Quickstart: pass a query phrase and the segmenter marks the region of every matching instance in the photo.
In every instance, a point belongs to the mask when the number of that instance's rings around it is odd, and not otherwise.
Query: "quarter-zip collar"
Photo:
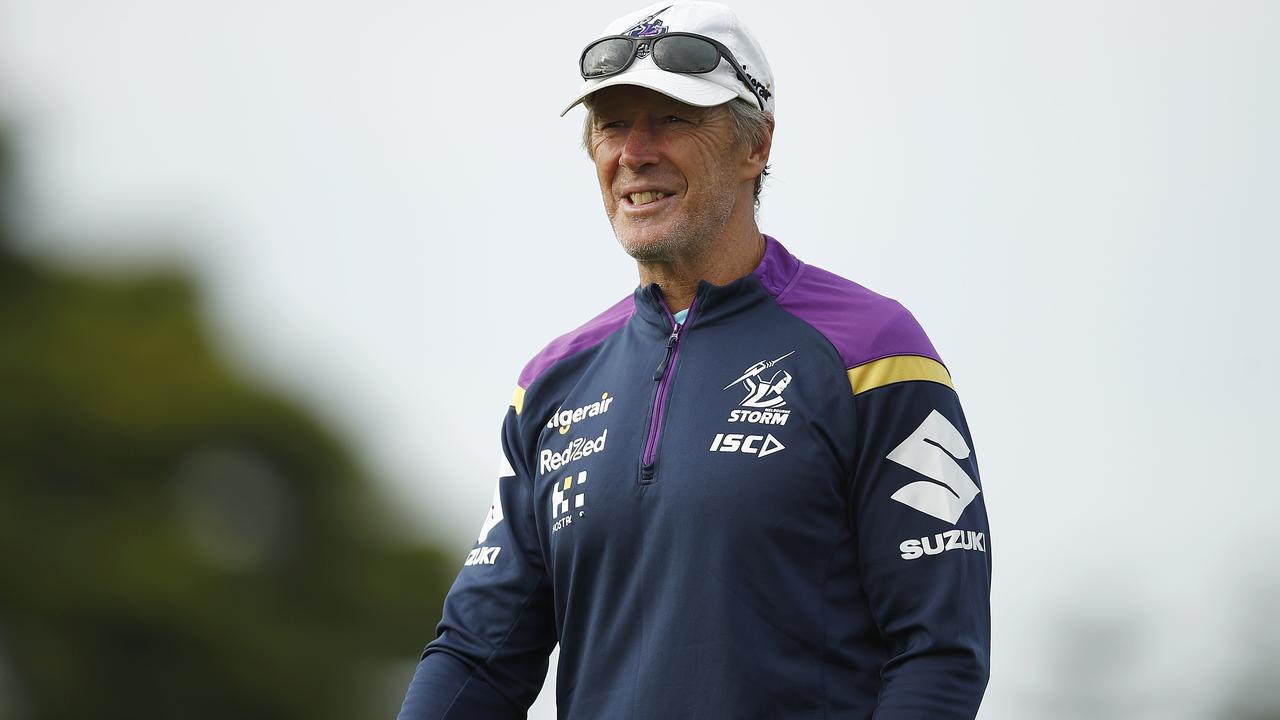
[[[742,310],[771,296],[776,297],[784,292],[796,277],[803,264],[788,252],[784,246],[771,236],[764,235],[766,247],[762,259],[753,272],[724,285],[716,285],[701,279],[695,291],[697,318],[692,320],[700,325]],[[658,283],[651,283],[637,288],[634,294],[636,315],[644,325],[663,335],[670,335],[673,321]]]

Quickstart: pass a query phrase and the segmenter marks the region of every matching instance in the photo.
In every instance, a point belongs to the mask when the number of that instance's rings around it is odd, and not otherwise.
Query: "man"
[[[585,139],[617,239],[638,264],[641,286],[597,317],[547,346],[524,368],[503,426],[499,476],[491,510],[446,602],[437,638],[428,645],[404,702],[401,719],[522,718],[542,686],[550,650],[561,645],[556,696],[560,718],[604,720],[687,718],[876,718],[882,720],[974,718],[988,677],[990,540],[970,435],[947,371],[918,324],[902,305],[798,259],[756,227],[754,204],[771,149],[775,85],[761,49],[727,7],[712,3],[658,4],[618,19],[585,48],[579,66],[586,83],[570,105],[587,104]]]

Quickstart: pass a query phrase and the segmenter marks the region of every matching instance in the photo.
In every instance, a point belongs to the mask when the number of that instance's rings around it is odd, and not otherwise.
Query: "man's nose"
[[[635,172],[647,165],[655,164],[659,161],[658,144],[658,139],[655,135],[653,125],[646,118],[634,121],[630,127],[623,145],[619,161],[620,165]]]

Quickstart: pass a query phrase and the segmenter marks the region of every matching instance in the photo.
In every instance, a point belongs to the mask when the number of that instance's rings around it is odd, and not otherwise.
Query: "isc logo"
[[[708,449],[713,452],[741,452],[759,457],[764,457],[782,450],[786,447],[770,434],[764,436],[758,435],[747,435],[736,433],[717,433]]]

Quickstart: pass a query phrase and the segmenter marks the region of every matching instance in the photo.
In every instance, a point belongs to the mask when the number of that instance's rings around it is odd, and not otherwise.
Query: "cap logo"
[[[762,84],[754,77],[747,72],[747,65],[743,63],[742,68],[748,82],[756,93],[764,100],[768,101],[772,94],[769,88],[769,84]]]
[[[667,33],[669,29],[656,17],[673,6],[667,6],[638,22],[622,34],[631,37],[643,38],[654,37]],[[640,46],[637,51],[636,59],[644,59],[650,52],[650,45],[646,43]]]

